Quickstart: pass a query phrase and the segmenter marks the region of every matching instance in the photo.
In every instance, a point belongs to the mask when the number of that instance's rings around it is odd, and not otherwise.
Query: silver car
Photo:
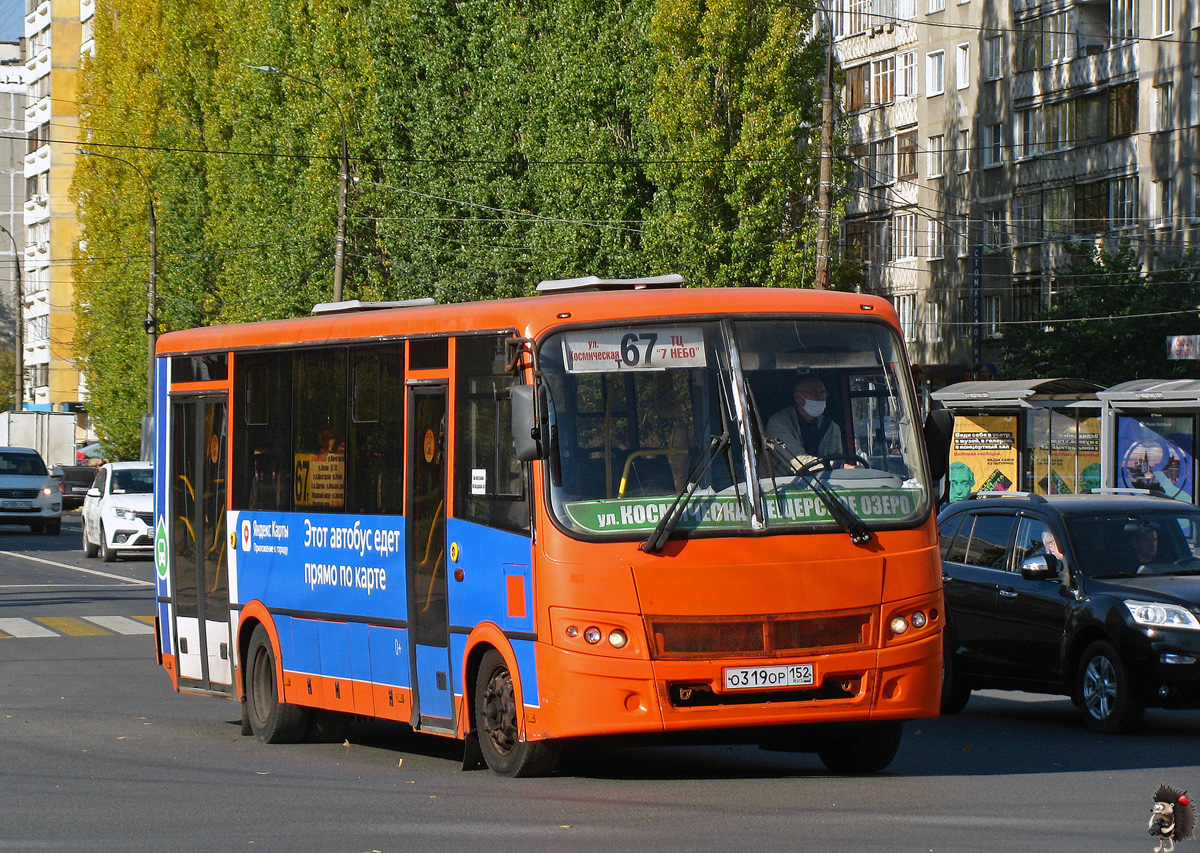
[[[82,512],[82,545],[85,556],[94,557],[99,553],[105,562],[113,562],[120,552],[151,552],[153,547],[153,475],[151,462],[109,462],[97,469],[96,479],[85,497]]]
[[[52,479],[40,454],[32,448],[12,447],[0,447],[0,524],[27,524],[34,533],[44,532],[54,535],[60,534],[61,526],[62,493],[60,485]]]

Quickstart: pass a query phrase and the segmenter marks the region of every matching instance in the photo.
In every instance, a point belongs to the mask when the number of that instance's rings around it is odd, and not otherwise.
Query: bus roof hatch
[[[311,313],[315,315],[339,313],[347,313],[363,311],[436,305],[437,301],[432,298],[418,298],[408,300],[377,302],[354,300],[316,304],[313,308]]]
[[[605,279],[595,276],[556,280],[541,281],[536,288],[539,293],[555,293],[608,290],[637,290],[653,288],[678,287],[685,285],[685,279],[677,273],[652,277],[625,279]]]

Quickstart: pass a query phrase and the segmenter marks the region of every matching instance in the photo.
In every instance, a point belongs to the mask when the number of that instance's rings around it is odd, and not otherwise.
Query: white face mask
[[[825,410],[826,406],[826,402],[822,400],[806,400],[803,408],[805,413],[810,417],[815,418],[821,416]]]

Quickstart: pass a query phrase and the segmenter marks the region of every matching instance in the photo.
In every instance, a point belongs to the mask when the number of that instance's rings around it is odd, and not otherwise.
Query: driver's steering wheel
[[[840,462],[854,462],[856,467],[871,468],[870,462],[860,455],[852,453],[838,453],[815,458],[801,466],[800,473],[810,473],[823,470],[831,471],[845,466],[836,464]]]

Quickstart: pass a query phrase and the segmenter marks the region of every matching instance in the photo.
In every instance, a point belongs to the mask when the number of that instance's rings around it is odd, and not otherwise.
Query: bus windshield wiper
[[[785,461],[787,465],[797,476],[801,477],[822,502],[842,529],[847,532],[852,542],[858,545],[866,544],[872,538],[873,532],[861,518],[842,501],[836,495],[826,484],[816,477],[810,467],[814,462],[799,464],[790,458],[779,440],[765,436],[765,443],[769,451],[780,459]]]
[[[708,445],[689,474],[685,485],[676,495],[668,511],[664,513],[646,541],[639,548],[646,553],[659,553],[667,540],[682,518],[684,510],[694,494],[699,482],[716,457],[730,442],[729,433],[727,429],[721,435],[712,437]]]

